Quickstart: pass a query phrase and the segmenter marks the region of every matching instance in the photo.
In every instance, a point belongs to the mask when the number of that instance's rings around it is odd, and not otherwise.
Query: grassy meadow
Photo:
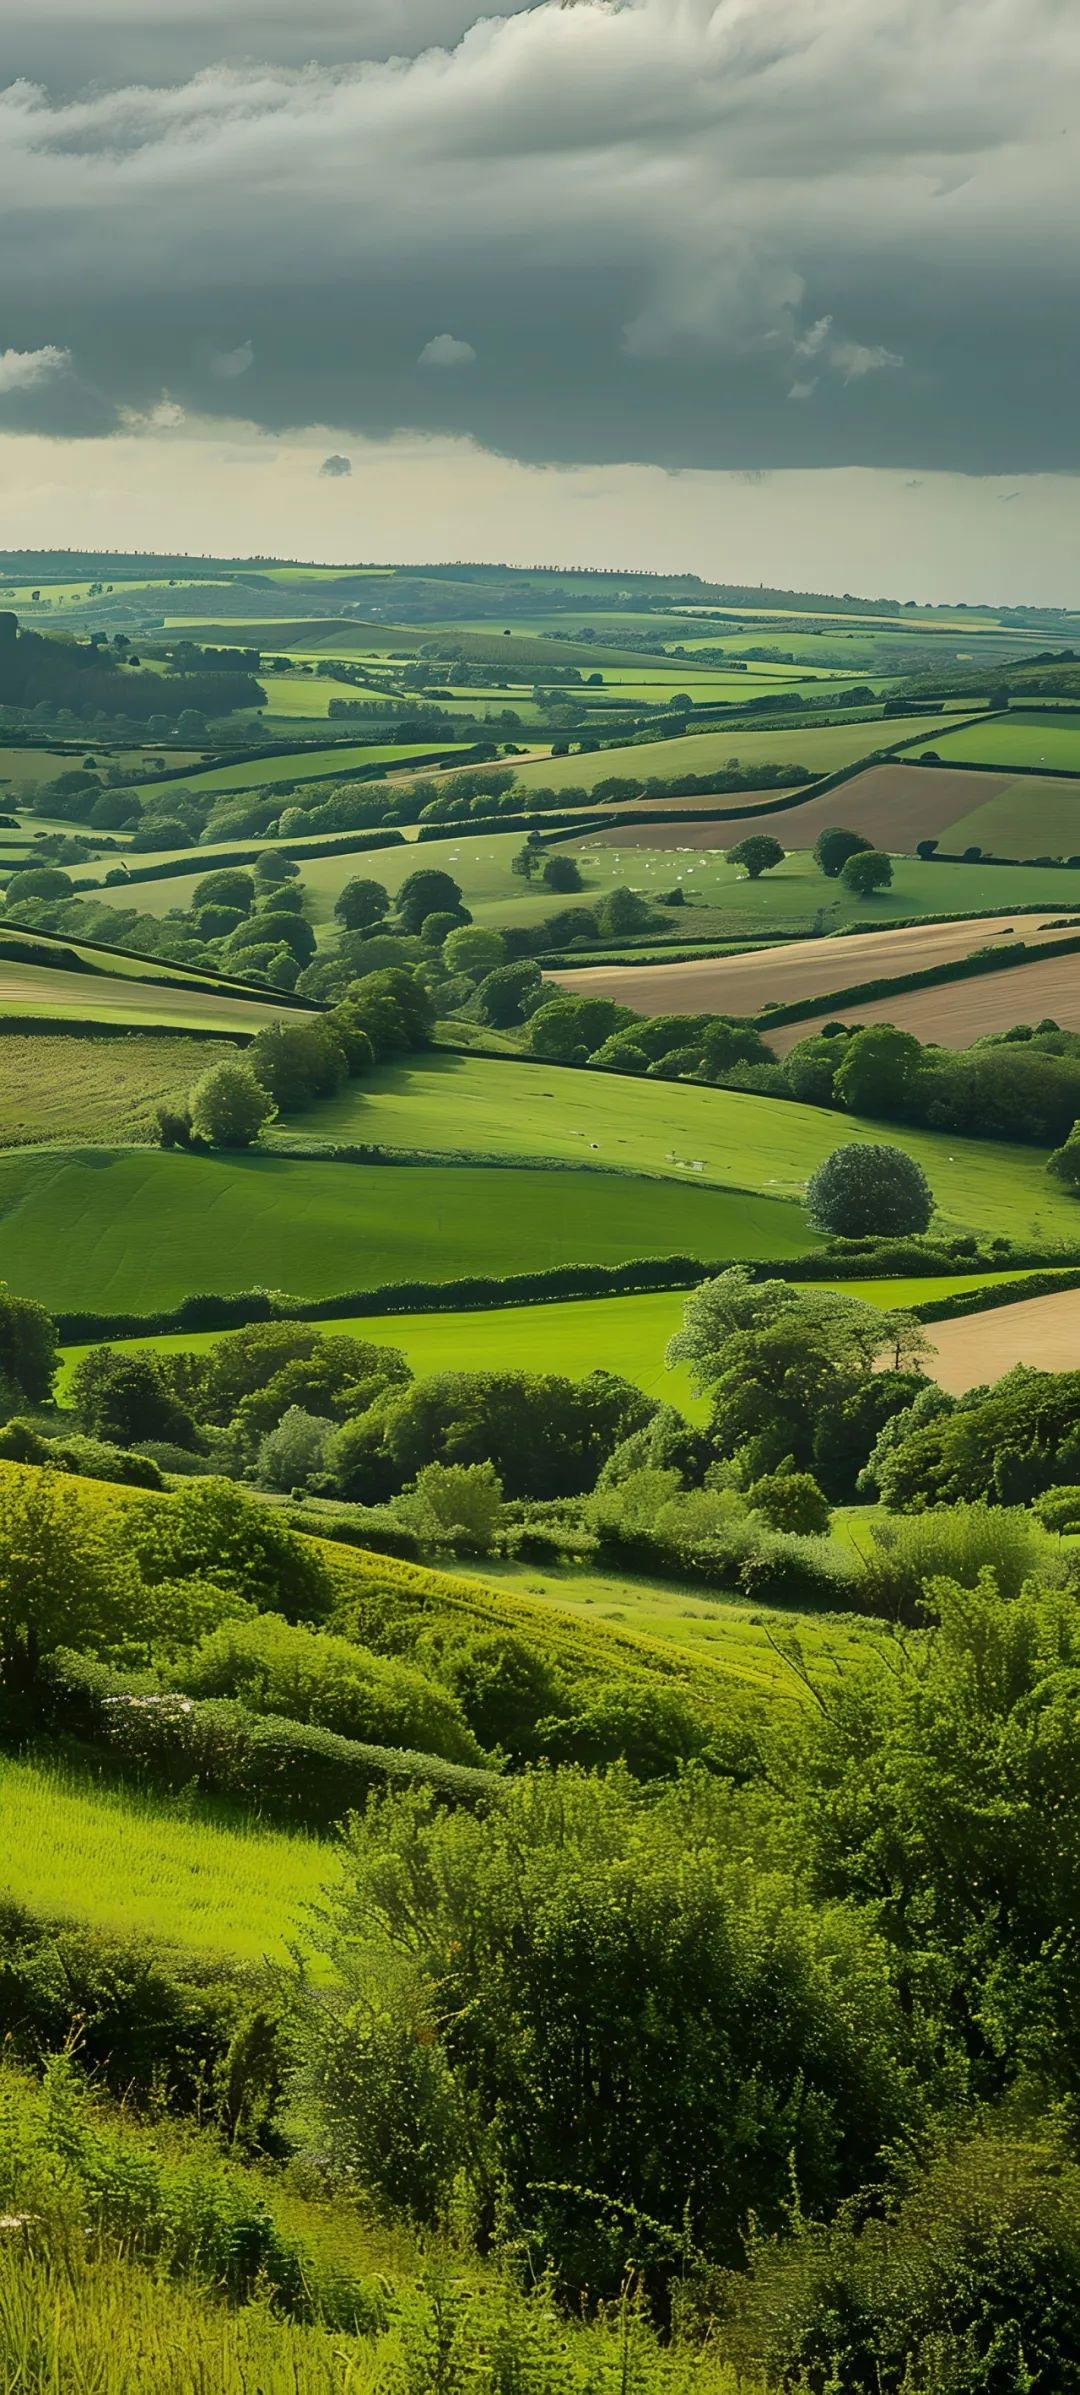
[[[995,716],[992,720],[952,729],[926,743],[941,753],[943,760],[1024,770],[1043,766],[1067,773],[1080,773],[1080,712],[1063,722],[1037,714],[1025,715],[1021,708],[1011,708],[1007,714]]]
[[[493,1059],[436,1055],[379,1071],[370,1082],[302,1119],[314,1132],[327,1123],[339,1139],[454,1150],[474,1141],[494,1153],[615,1163],[679,1181],[684,1199],[687,1170],[701,1164],[700,1180],[794,1206],[816,1165],[840,1143],[877,1141],[884,1136],[919,1159],[935,1191],[940,1228],[1068,1240],[1080,1236],[1080,1207],[1045,1175],[1045,1156],[1036,1149],[899,1126],[879,1126],[820,1109],[740,1092]],[[626,1184],[585,1182],[592,1191]]]
[[[693,1419],[705,1420],[709,1405],[694,1395],[687,1369],[665,1365],[665,1348],[682,1321],[684,1292],[662,1291],[630,1296],[513,1305],[481,1310],[338,1316],[319,1324],[325,1335],[346,1335],[400,1350],[416,1376],[459,1370],[532,1370],[581,1378],[598,1369],[618,1373],[659,1401],[674,1405]],[[991,1275],[963,1275],[814,1283],[844,1291],[885,1310],[913,1306],[931,1298],[957,1297],[990,1284]],[[159,1335],[109,1342],[118,1349],[172,1352],[206,1351],[229,1333],[205,1332]],[[87,1345],[66,1347],[57,1386],[61,1402]],[[1024,1276],[1005,1273],[993,1276],[993,1284]]]
[[[146,1036],[135,1029],[119,1038],[68,1038],[54,1033],[5,1035],[0,1052],[0,1146],[16,1147],[60,1140],[149,1137],[156,1104],[180,1105],[197,1075],[238,1052],[232,1043]]]
[[[615,1175],[521,1169],[350,1165],[289,1160],[280,1155],[192,1156],[146,1149],[27,1149],[0,1157],[0,1194],[6,1278],[13,1291],[64,1312],[86,1308],[141,1313],[174,1306],[192,1292],[234,1293],[267,1286],[311,1298],[417,1279],[441,1281],[467,1275],[503,1275],[566,1264],[611,1263],[675,1252],[708,1259],[794,1255],[808,1245],[800,1208],[781,1198]]]
[[[0,1755],[0,1797],[4,1826],[0,1893],[37,1914],[250,1965],[284,1961],[307,1906],[320,1903],[334,1877],[334,1857],[328,1846],[308,1837],[272,1831],[208,1805],[140,1794],[65,1765]]]

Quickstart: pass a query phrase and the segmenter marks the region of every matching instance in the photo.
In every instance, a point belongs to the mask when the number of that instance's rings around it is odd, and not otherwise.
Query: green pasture
[[[666,1344],[681,1324],[685,1292],[665,1291],[631,1296],[537,1303],[483,1310],[387,1315],[342,1315],[319,1324],[324,1335],[345,1335],[393,1347],[404,1355],[415,1375],[464,1370],[530,1370],[581,1378],[598,1369],[621,1375],[655,1399],[674,1405],[694,1419],[706,1419],[708,1404],[694,1396],[686,1369],[665,1366]],[[909,1307],[931,1298],[956,1297],[991,1283],[986,1274],[812,1284],[845,1291],[885,1310]],[[216,1345],[226,1332],[171,1334],[109,1342],[118,1349],[154,1348],[163,1352],[202,1352]],[[65,1348],[57,1390],[62,1401],[76,1366],[88,1350],[86,1343]],[[992,1278],[1006,1281],[1024,1276],[1005,1274]]]
[[[724,767],[735,756],[742,767],[791,762],[804,765],[816,774],[826,774],[923,732],[929,738],[941,721],[939,714],[874,720],[839,726],[806,726],[794,721],[764,730],[740,730],[734,733],[724,727],[673,739],[548,760],[520,767],[518,778],[525,785],[592,787],[595,782],[623,774],[646,780],[655,776],[672,777],[691,772],[702,774]]]
[[[252,1033],[283,1016],[270,991],[264,999],[249,999],[216,989],[210,981],[170,989],[148,969],[146,980],[124,970],[119,950],[117,969],[85,975],[62,969],[28,963],[0,963],[0,1015],[12,1018],[37,1018],[47,1015],[71,1024],[123,1022],[134,1030],[146,1025],[160,1025],[179,1031],[195,1028],[223,1033]]]
[[[29,793],[67,772],[83,769],[84,758],[94,758],[96,771],[116,764],[127,772],[150,774],[164,755],[171,767],[194,771],[203,763],[203,751],[175,750],[156,742],[125,750],[101,746],[91,738],[81,746],[73,742],[68,744],[69,753],[59,753],[41,746],[22,746],[16,743],[0,743],[0,806],[5,805],[4,793],[24,786]],[[33,829],[59,828],[69,832],[74,828],[69,820],[52,828],[40,818],[33,818]]]
[[[1008,912],[1013,907],[1080,909],[1080,876],[1062,865],[1001,867],[990,863],[946,863],[895,854],[891,887],[869,899],[855,897],[840,883],[823,878],[809,851],[792,846],[781,865],[753,883],[725,858],[725,826],[715,825],[716,848],[680,847],[677,824],[662,848],[609,846],[593,840],[573,845],[592,899],[625,882],[648,896],[680,885],[695,914],[668,915],[671,926],[687,936],[767,936],[771,931],[830,932],[869,922],[884,927],[922,917]],[[760,823],[782,843],[799,839],[797,810]],[[489,902],[479,906],[480,920],[517,919]],[[828,948],[822,947],[822,990],[833,988]],[[948,838],[952,844],[958,827],[950,827]]]
[[[1019,769],[1045,767],[1080,775],[1080,714],[1060,722],[1014,708],[992,720],[949,731],[946,738],[935,738],[929,743],[950,765],[968,763]]]
[[[107,1788],[91,1775],[50,1763],[4,1756],[0,1758],[0,1810],[4,1824],[0,1893],[39,1917],[82,1923],[106,1933],[138,1938],[252,1965],[285,1962],[309,1906],[321,1904],[336,1875],[333,1850],[311,1838],[266,1830],[238,1817],[232,1823],[208,1805]]]
[[[1080,853],[1080,780],[1042,779],[1029,774],[1021,776],[948,827],[948,846],[960,848],[975,844],[992,854],[1011,856],[1037,853],[1067,856]]]
[[[1080,1235],[1080,1206],[1045,1173],[1045,1155],[1036,1149],[899,1126],[867,1124],[830,1111],[736,1091],[480,1057],[435,1055],[409,1065],[381,1068],[370,1082],[296,1120],[294,1128],[349,1141],[449,1151],[466,1147],[539,1161],[568,1158],[666,1177],[685,1198],[687,1181],[738,1188],[794,1206],[816,1165],[838,1145],[887,1139],[919,1159],[935,1193],[942,1229],[1075,1241]],[[626,1184],[587,1180],[584,1185],[597,1193]]]
[[[404,756],[441,755],[452,744],[418,741],[414,749],[392,744],[343,743],[326,749],[307,745],[289,755],[260,759],[253,758],[197,774],[197,786],[200,795],[271,789],[279,782],[306,782],[333,775],[345,780],[353,771],[374,766],[401,766]],[[170,782],[150,782],[135,786],[135,794],[143,801],[169,792]]]
[[[102,1148],[23,1149],[0,1156],[0,1193],[5,1279],[12,1290],[61,1311],[86,1309],[148,1313],[201,1291],[227,1294],[269,1287],[307,1299],[416,1279],[440,1282],[464,1275],[503,1275],[567,1264],[610,1263],[677,1252],[707,1259],[794,1255],[809,1245],[798,1205],[780,1198],[627,1176],[490,1167],[363,1166],[288,1159],[282,1155],[193,1156],[143,1148]]]
[[[859,1617],[823,1616],[768,1610],[743,1600],[701,1593],[691,1586],[632,1576],[505,1562],[484,1565],[484,1577],[493,1585],[544,1603],[553,1613],[638,1634],[690,1653],[703,1678],[713,1675],[746,1698],[809,1703],[805,1683],[788,1659],[795,1650],[817,1683],[828,1685],[866,1659],[868,1648],[881,1644],[888,1633]]]
[[[142,1035],[135,1027],[123,1038],[6,1033],[0,1036],[0,1144],[4,1147],[83,1139],[150,1137],[157,1104],[182,1105],[194,1079],[215,1063],[237,1057],[234,1045],[186,1038],[179,1031],[174,1038]]]

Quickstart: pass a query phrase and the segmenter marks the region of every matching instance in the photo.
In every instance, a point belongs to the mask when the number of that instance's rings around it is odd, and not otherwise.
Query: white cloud
[[[448,333],[441,333],[430,338],[420,352],[417,362],[422,368],[453,369],[468,366],[476,362],[477,353],[471,344]]]
[[[233,381],[248,373],[254,364],[254,349],[252,340],[248,339],[232,349],[214,352],[210,361],[210,371],[218,380]]]
[[[23,351],[11,347],[0,353],[0,396],[28,391],[66,371],[70,363],[70,354],[66,349],[53,345],[46,345],[33,350]]]

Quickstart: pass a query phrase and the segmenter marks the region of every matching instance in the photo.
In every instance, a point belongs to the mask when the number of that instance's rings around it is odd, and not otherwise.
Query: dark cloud
[[[319,468],[319,474],[321,478],[335,479],[351,477],[352,471],[351,458],[341,453],[332,453],[325,458]]]
[[[1069,201],[1067,126],[1080,81],[1080,17],[1066,0],[643,0],[543,0],[486,19],[466,0],[320,0],[158,0],[152,82],[139,83],[141,0],[6,1],[5,49],[45,79],[0,98],[1,320],[13,348],[69,350],[68,406],[150,413],[164,392],[191,413],[247,418],[274,433],[318,424],[360,434],[454,432],[530,462],[634,461],[743,470],[841,464],[1006,473],[1079,467],[1080,269]],[[68,34],[99,54],[96,90],[75,98]],[[24,410],[57,408],[64,377],[21,393]]]

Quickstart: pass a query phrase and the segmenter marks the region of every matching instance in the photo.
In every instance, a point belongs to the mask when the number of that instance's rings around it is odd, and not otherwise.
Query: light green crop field
[[[746,1697],[803,1704],[813,1701],[792,1662],[784,1659],[794,1648],[816,1683],[827,1687],[846,1671],[865,1662],[869,1651],[887,1642],[887,1634],[870,1621],[771,1611],[734,1598],[713,1598],[691,1587],[636,1577],[534,1565],[529,1563],[484,1564],[488,1582],[551,1607],[552,1613],[637,1633],[686,1651]]]
[[[1028,774],[1020,777],[948,826],[947,843],[951,849],[977,845],[987,851],[1007,856],[1036,853],[1067,856],[1080,853],[1080,780],[1045,779]]]
[[[928,742],[950,764],[972,763],[1021,769],[1044,766],[1071,773],[1080,773],[1080,714],[1061,722],[1011,709],[1007,715],[985,722],[949,731],[948,736]]]
[[[723,766],[735,755],[743,766],[792,762],[802,764],[817,774],[825,774],[924,731],[928,739],[943,719],[938,715],[919,715],[828,727],[800,726],[797,720],[768,730],[719,728],[685,737],[554,759],[520,767],[517,778],[526,785],[593,787],[594,782],[625,774],[642,779],[708,772]]]
[[[154,1024],[181,1031],[194,1028],[206,1031],[252,1033],[284,1016],[268,992],[266,1001],[238,997],[196,984],[172,989],[154,978],[150,969],[145,980],[123,970],[88,975],[31,964],[0,962],[0,1015],[12,1018],[49,1016],[70,1023],[109,1023],[120,1020],[132,1027]]]
[[[295,716],[327,718],[330,698],[350,695],[342,686],[313,675],[270,675],[263,670],[259,677],[267,696],[266,716]],[[361,696],[372,694],[356,693]]]
[[[302,1118],[311,1133],[329,1116],[335,1137],[429,1149],[473,1147],[514,1156],[569,1157],[666,1175],[685,1189],[690,1170],[700,1163],[700,1179],[795,1202],[816,1165],[838,1145],[889,1140],[919,1159],[936,1195],[941,1228],[1068,1240],[1080,1237],[1080,1207],[1047,1176],[1042,1150],[852,1119],[838,1113],[747,1093],[483,1058],[434,1056],[414,1065],[383,1069],[354,1095],[329,1102]]]
[[[40,1916],[89,1924],[99,1930],[256,1964],[266,1960],[284,1964],[309,1906],[321,1904],[337,1873],[333,1848],[307,1837],[269,1831],[237,1820],[229,1826],[208,1807],[179,1809],[174,1801],[104,1787],[90,1775],[33,1761],[1,1757],[0,1806],[4,1827],[0,1874],[2,1893]]]
[[[653,1398],[678,1407],[692,1419],[705,1420],[709,1404],[694,1395],[687,1370],[665,1366],[666,1343],[681,1326],[685,1292],[663,1291],[625,1297],[562,1301],[474,1311],[397,1315],[345,1315],[319,1322],[323,1335],[347,1335],[401,1351],[416,1376],[451,1370],[523,1370],[558,1373],[575,1380],[599,1369],[622,1375]],[[991,1284],[987,1274],[917,1279],[813,1283],[812,1287],[842,1290],[884,1310],[911,1307],[930,1298],[954,1297]],[[161,1334],[108,1343],[119,1350],[152,1348],[164,1352],[205,1352],[229,1333]],[[57,1391],[62,1401],[74,1371],[91,1342],[65,1348]],[[1003,1282],[1024,1277],[1018,1274],[1002,1274]]]
[[[203,762],[203,751],[162,748],[158,742],[126,750],[99,747],[91,740],[78,750],[72,743],[72,753],[64,754],[36,746],[25,747],[0,742],[0,800],[4,792],[25,785],[28,790],[33,790],[67,772],[82,769],[84,757],[94,757],[98,769],[117,764],[126,771],[150,772],[163,756],[167,756],[170,767],[195,768]],[[34,829],[49,828],[36,819]],[[66,823],[59,827],[70,831],[72,824]]]
[[[60,1140],[149,1137],[156,1104],[181,1104],[195,1077],[238,1052],[232,1044],[143,1036],[134,1028],[128,1036],[96,1039],[52,1034],[0,1034],[0,1146],[16,1146]]]
[[[464,1275],[502,1275],[565,1264],[612,1263],[675,1252],[707,1259],[793,1255],[809,1245],[799,1208],[783,1199],[627,1177],[520,1169],[350,1165],[289,1160],[275,1155],[190,1156],[149,1149],[24,1149],[0,1156],[0,1195],[5,1277],[12,1290],[62,1311],[81,1309],[152,1312],[196,1292],[234,1293],[268,1286],[310,1298],[417,1279],[443,1281]]]
[[[400,765],[406,756],[441,755],[451,746],[468,746],[462,743],[420,741],[414,746],[349,743],[327,748],[305,745],[288,755],[249,760],[199,773],[196,778],[199,795],[273,789],[278,782],[303,782],[336,776],[346,781],[351,773],[363,767]],[[166,794],[177,785],[159,780],[135,784],[135,794],[143,801]]]

